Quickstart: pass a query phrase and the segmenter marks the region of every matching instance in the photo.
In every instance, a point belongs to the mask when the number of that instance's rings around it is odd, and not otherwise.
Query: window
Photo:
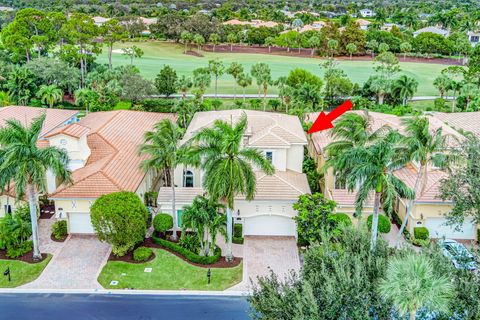
[[[470,38],[470,42],[475,43],[479,42],[480,38],[480,36],[471,36]]]
[[[266,151],[265,154],[266,159],[271,163],[273,162],[273,151]]]
[[[337,176],[335,176],[334,179],[334,188],[337,189],[346,189],[346,182],[345,178],[341,178]]]
[[[189,170],[184,170],[183,177],[183,187],[192,187],[194,186],[193,173]]]
[[[4,205],[5,214],[12,214],[12,209],[11,205]]]
[[[183,210],[177,210],[177,221],[178,227],[182,227],[182,218]]]

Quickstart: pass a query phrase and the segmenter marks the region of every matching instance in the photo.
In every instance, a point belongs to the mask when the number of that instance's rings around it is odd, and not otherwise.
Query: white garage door
[[[69,233],[91,234],[95,232],[91,224],[90,215],[89,213],[68,213],[69,219]]]
[[[457,231],[454,226],[446,226],[446,218],[427,218],[425,226],[429,229],[430,237],[433,238],[441,238],[443,237],[453,239],[475,239],[476,226],[473,223],[471,219],[466,219],[461,227]]]
[[[251,235],[274,236],[296,236],[296,225],[293,219],[286,217],[271,215],[263,215],[245,219],[244,231],[244,235]]]

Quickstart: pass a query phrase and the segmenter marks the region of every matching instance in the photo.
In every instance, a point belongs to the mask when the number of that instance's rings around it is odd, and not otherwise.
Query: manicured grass
[[[112,289],[121,289],[128,288],[152,290],[154,289],[163,290],[224,290],[238,283],[242,280],[242,265],[232,268],[211,268],[211,283],[207,285],[207,268],[203,268],[190,265],[174,255],[164,250],[158,249],[154,249],[156,257],[153,261],[140,264],[136,264],[114,261],[110,261],[103,269],[98,279],[99,283],[105,288]],[[111,286],[110,283],[113,280],[119,281],[117,286]],[[152,268],[152,272],[148,273],[144,272],[145,267]]]
[[[322,60],[317,58],[305,58],[260,54],[228,53],[222,53],[202,52],[203,57],[199,57],[183,54],[183,45],[161,42],[143,42],[134,44],[146,52],[142,58],[133,60],[135,64],[146,78],[154,79],[161,68],[166,64],[172,66],[180,75],[184,74],[189,75],[196,67],[204,67],[208,65],[208,60],[218,58],[226,64],[236,61],[241,63],[248,72],[252,65],[258,62],[267,62],[272,70],[272,78],[275,79],[283,75],[287,75],[289,71],[295,68],[303,68],[321,76],[323,72],[319,66]],[[416,96],[435,95],[439,94],[433,85],[433,81],[446,66],[437,64],[400,62],[403,73],[413,77],[420,83]],[[346,72],[353,82],[364,83],[373,72],[373,63],[369,61],[347,61],[339,61],[339,67]],[[233,78],[229,75],[223,75],[219,80],[218,91],[224,93],[233,93]],[[113,66],[130,64],[130,60],[120,53],[113,53]],[[107,51],[105,49],[98,59],[100,63],[108,63]],[[247,89],[247,93],[257,93],[255,82]],[[132,43],[116,44],[116,49],[131,46]],[[213,93],[213,80],[212,84],[207,93]],[[270,93],[277,93],[277,88],[271,88]],[[241,93],[240,88],[236,92]]]
[[[129,110],[131,107],[131,102],[129,101],[119,101],[115,106],[113,110]]]
[[[19,286],[27,283],[37,279],[51,259],[52,257],[50,254],[46,259],[39,263],[31,264],[20,261],[12,260],[0,260],[0,288],[11,288]],[[3,272],[8,268],[10,268],[11,276],[11,282],[8,281],[8,277],[3,275]]]

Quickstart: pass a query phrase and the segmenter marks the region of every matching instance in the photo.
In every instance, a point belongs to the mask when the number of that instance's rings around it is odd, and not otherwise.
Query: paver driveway
[[[244,250],[243,254],[244,262],[243,281],[239,284],[229,289],[232,290],[251,290],[251,282],[255,283],[258,277],[269,275],[271,269],[281,280],[290,274],[291,270],[298,272],[300,269],[300,263],[295,237],[261,236],[246,236],[244,243]]]
[[[89,236],[71,235],[62,248],[54,255],[52,259],[38,279],[21,287],[23,288],[38,289],[94,289],[101,288],[97,281],[98,274],[108,258],[111,250],[109,245],[101,242],[94,236]]]

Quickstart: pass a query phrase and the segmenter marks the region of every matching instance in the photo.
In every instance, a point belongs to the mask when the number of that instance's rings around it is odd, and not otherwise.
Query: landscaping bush
[[[378,231],[381,233],[389,233],[391,229],[391,223],[389,219],[384,215],[381,215],[380,213],[379,218],[378,227]],[[372,226],[373,215],[370,215],[367,219],[367,221],[368,229],[371,230]]]
[[[232,242],[235,244],[242,244],[244,243],[243,232],[243,224],[242,224],[236,223],[238,224],[234,224],[233,235]]]
[[[197,235],[187,234],[181,236],[179,241],[179,245],[184,248],[192,252],[197,253],[200,246],[200,244]]]
[[[140,262],[149,260],[153,253],[152,249],[145,247],[140,247],[136,249],[135,249],[133,253],[133,260],[136,261]]]
[[[418,240],[425,240],[429,239],[429,230],[425,227],[415,227],[414,230],[414,238]]]
[[[6,252],[6,256],[13,259],[21,256],[33,250],[33,242],[31,241],[24,241],[24,242],[16,246],[8,246]]]
[[[329,220],[335,224],[335,228],[341,226],[345,227],[350,226],[352,225],[352,221],[349,215],[345,213],[335,213],[337,214],[333,214],[329,215]]]
[[[181,255],[186,259],[194,263],[206,265],[216,263],[221,257],[221,249],[217,247],[215,251],[213,256],[201,256],[186,249],[175,243],[159,238],[154,235],[152,235],[153,242],[163,247],[168,249]]]
[[[477,229],[477,242],[480,243],[480,229]]]
[[[172,109],[175,103],[175,100],[171,99],[146,99],[141,102],[141,107],[144,111],[157,112],[169,113],[172,112]]]
[[[117,192],[102,196],[95,201],[91,208],[91,219],[92,225],[99,239],[112,245],[112,253],[118,256],[122,256],[130,250],[134,248],[136,244],[144,240],[147,228],[148,211],[138,196],[132,192]]]
[[[67,221],[65,220],[58,220],[60,221],[56,221],[52,226],[52,234],[55,239],[59,240],[67,236],[68,235],[67,226]]]
[[[171,215],[163,213],[159,213],[154,217],[153,222],[153,226],[155,231],[160,233],[164,233],[168,230],[172,228],[173,228],[173,219]]]

